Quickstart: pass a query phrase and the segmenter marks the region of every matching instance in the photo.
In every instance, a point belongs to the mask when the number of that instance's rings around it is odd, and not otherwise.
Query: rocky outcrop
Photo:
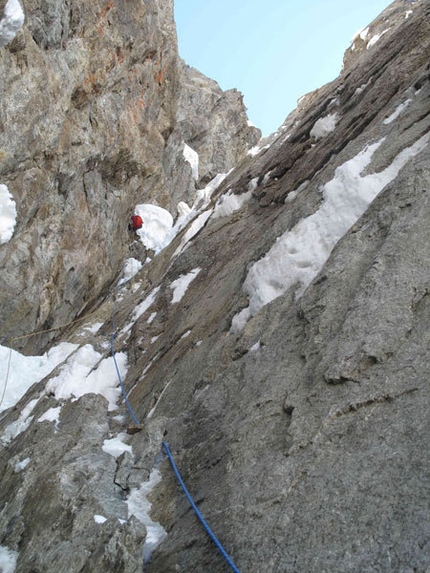
[[[182,63],[178,55],[172,2],[114,2],[102,0],[90,3],[25,0],[26,25],[0,53],[1,92],[0,183],[7,185],[17,204],[18,224],[14,239],[0,250],[0,263],[4,283],[0,300],[2,335],[15,335],[64,323],[92,307],[116,277],[128,247],[127,224],[136,203],[154,202],[168,209],[175,217],[178,200],[194,200],[196,185],[189,165],[182,153],[187,137],[178,126],[178,109],[181,92]],[[255,141],[256,129],[247,128],[243,103],[218,90],[217,98],[228,100],[223,108],[237,117],[235,128],[223,134],[226,154],[216,162],[207,160],[200,163],[200,178],[212,177],[213,167],[227,172]],[[212,145],[213,133],[220,133],[216,111],[207,123],[210,134],[202,136],[201,145]],[[197,110],[190,108],[189,115],[194,123]],[[180,122],[188,121],[182,108]],[[176,146],[169,143],[174,131]],[[9,292],[18,294],[11,302]]]
[[[136,489],[150,491],[151,519],[162,524],[167,534],[143,566],[148,573],[224,571],[227,566],[195,518],[162,452],[161,441],[168,442],[184,479],[200,509],[241,572],[369,571],[426,573],[430,566],[428,494],[429,321],[430,317],[429,280],[430,154],[429,3],[396,1],[368,28],[366,49],[356,50],[338,79],[304,98],[275,135],[245,157],[211,195],[202,199],[169,244],[127,284],[118,287],[115,305],[103,300],[87,320],[55,335],[75,345],[67,362],[31,388],[0,421],[2,477],[1,546],[15,551],[18,571],[138,571],[143,539],[149,540],[140,521],[131,517],[130,504]],[[115,370],[108,356],[113,323],[116,353],[127,353],[128,368],[123,380],[132,412],[144,428],[137,431],[124,402],[113,411],[104,398],[83,392],[74,401],[55,389],[60,376],[81,379],[95,392],[99,375],[108,379]],[[94,348],[84,374],[73,366],[87,348]],[[112,457],[105,442],[123,441],[123,454]],[[182,152],[179,135],[173,129],[168,145]],[[208,166],[212,160],[209,144],[199,150]],[[183,138],[191,148],[194,140]]]

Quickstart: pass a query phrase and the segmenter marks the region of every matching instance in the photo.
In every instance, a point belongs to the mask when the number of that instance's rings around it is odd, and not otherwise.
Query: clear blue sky
[[[336,78],[341,69],[343,54],[353,35],[377,17],[391,2],[386,0],[301,0],[294,2],[287,0],[174,0],[180,55],[187,63],[218,82],[223,90],[237,88],[243,93],[250,120],[267,135],[275,131],[294,108],[299,97]]]

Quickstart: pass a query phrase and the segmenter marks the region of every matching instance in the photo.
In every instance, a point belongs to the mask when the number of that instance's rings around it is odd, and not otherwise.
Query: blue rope
[[[162,442],[163,447],[168,457],[174,472],[189,502],[197,516],[200,521],[205,529],[207,533],[215,544],[218,549],[221,553],[228,564],[235,573],[240,573],[239,569],[236,567],[226,551],[216,537],[205,520],[194,502],[185,485],[181,477],[174,461],[172,455],[168,446],[165,442]]]
[[[115,329],[116,331],[115,322],[115,309],[118,289],[120,282],[119,280],[115,290],[113,307],[112,308],[112,324],[111,345],[110,343],[112,357],[114,362],[117,374],[121,389],[126,405],[131,416],[133,420],[136,425],[140,425],[140,424],[133,411],[128,399],[127,395],[122,379],[117,362],[114,348],[115,340]]]

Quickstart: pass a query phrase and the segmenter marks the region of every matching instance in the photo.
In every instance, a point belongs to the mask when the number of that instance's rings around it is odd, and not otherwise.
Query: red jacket
[[[143,226],[143,222],[142,218],[138,215],[132,215],[131,218],[130,226],[133,231],[137,231],[139,229]]]

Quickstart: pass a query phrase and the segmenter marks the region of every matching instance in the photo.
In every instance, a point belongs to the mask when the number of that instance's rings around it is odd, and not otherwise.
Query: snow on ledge
[[[395,111],[387,118],[383,121],[383,125],[387,125],[393,122],[398,116],[402,114],[404,110],[408,107],[411,102],[412,104],[412,99],[407,99],[406,101],[399,105]]]
[[[54,395],[57,400],[67,400],[73,398],[78,398],[89,393],[97,393],[105,397],[108,402],[109,411],[115,410],[121,391],[118,387],[118,379],[112,356],[105,358],[93,348],[90,344],[86,344],[74,353],[62,367],[59,374],[46,383],[46,393]],[[124,378],[127,372],[127,357],[124,352],[120,352],[115,355],[120,374]]]
[[[131,446],[123,442],[126,437],[126,433],[121,433],[114,437],[109,439],[105,439],[103,443],[102,450],[115,458],[119,457],[122,453],[127,452],[132,453],[132,446]]]
[[[140,216],[143,221],[143,227],[136,232],[147,249],[154,250],[157,255],[170,241],[170,237],[173,225],[173,216],[165,209],[156,205],[150,204],[140,204],[135,207],[135,214]]]
[[[380,39],[384,34],[388,32],[390,28],[388,28],[380,33],[373,36],[372,37],[367,44],[367,49],[369,49],[375,45]]]
[[[183,297],[190,284],[194,280],[201,270],[200,268],[196,268],[186,274],[182,275],[177,279],[171,283],[170,287],[173,291],[172,304],[179,302]]]
[[[324,137],[333,131],[334,131],[338,120],[338,116],[337,113],[333,113],[321,118],[317,120],[310,132],[310,136],[318,140]]]

